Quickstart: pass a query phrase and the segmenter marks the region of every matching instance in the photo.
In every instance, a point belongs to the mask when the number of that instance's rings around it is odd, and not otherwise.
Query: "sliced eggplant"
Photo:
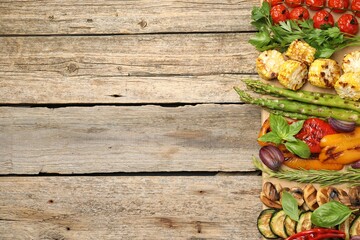
[[[351,224],[356,217],[356,215],[355,214],[351,214],[349,218],[348,218],[342,223],[338,226],[338,230],[339,230],[345,233],[345,240],[350,240],[350,228]]]
[[[273,209],[264,209],[260,214],[257,220],[257,227],[262,236],[266,238],[267,239],[278,239],[279,237],[272,232],[270,226],[270,221],[273,215],[273,214],[277,212],[277,210]]]

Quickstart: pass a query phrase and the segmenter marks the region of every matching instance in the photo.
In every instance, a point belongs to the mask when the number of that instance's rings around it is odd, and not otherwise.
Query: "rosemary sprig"
[[[256,168],[267,174],[272,177],[285,180],[298,182],[303,183],[316,183],[322,186],[326,186],[339,184],[360,185],[360,169],[348,168],[344,171],[324,170],[307,170],[303,169],[297,170],[284,170],[274,171],[264,166],[260,160],[254,157],[253,158],[253,163]]]

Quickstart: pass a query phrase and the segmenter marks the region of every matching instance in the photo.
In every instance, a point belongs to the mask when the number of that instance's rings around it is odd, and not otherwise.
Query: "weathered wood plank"
[[[256,227],[256,219],[261,207],[258,197],[261,187],[261,176],[223,176],[201,177],[159,177],[155,176],[143,177],[4,177],[0,178],[0,234],[2,240],[56,239],[165,239],[260,239]]]
[[[216,32],[239,31],[247,31],[253,29],[250,24],[250,15],[252,6],[258,4],[258,0],[252,0],[248,1],[244,0],[235,1],[231,0],[208,0],[190,1],[168,0],[157,1],[141,0],[136,1],[124,0],[120,1],[108,0],[104,1],[90,0],[76,1],[78,0],[46,0],[42,1],[32,0],[21,1],[3,0],[0,5],[0,34],[118,34],[141,33],[174,32]]]
[[[5,107],[0,108],[0,174],[36,174],[40,172],[53,173],[129,172],[190,171],[254,171],[250,158],[257,153],[258,149],[256,138],[260,123],[260,109],[256,107],[247,105],[202,105],[170,108],[155,106],[116,107],[112,106],[84,107],[72,107],[52,109],[44,108],[27,108]]]
[[[250,34],[196,34],[192,35],[158,35],[95,37],[18,37],[0,38],[0,103],[89,103],[98,102],[111,103],[168,102],[194,102],[234,101],[236,94],[231,94],[233,85],[237,82],[238,76],[222,75],[223,74],[238,74],[255,73],[255,67],[254,60],[257,54],[253,47],[247,43]],[[213,99],[215,94],[217,99]]]

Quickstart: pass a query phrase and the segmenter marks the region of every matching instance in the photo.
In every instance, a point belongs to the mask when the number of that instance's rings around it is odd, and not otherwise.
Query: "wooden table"
[[[251,156],[258,153],[256,138],[261,119],[260,108],[241,103],[232,87],[240,84],[241,78],[256,77],[254,61],[258,53],[247,43],[254,30],[250,24],[251,9],[259,0],[204,0],[188,1],[166,0],[103,0],[24,0],[0,0],[0,239],[58,239],[260,239],[255,222],[262,205],[258,197],[261,187],[261,177],[251,164]]]

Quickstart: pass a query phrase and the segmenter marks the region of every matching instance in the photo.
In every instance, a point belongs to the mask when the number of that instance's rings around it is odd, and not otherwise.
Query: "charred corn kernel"
[[[315,61],[310,64],[308,78],[309,83],[315,86],[323,88],[333,88],[335,84],[338,80],[340,77],[341,73],[341,69],[337,62],[335,60],[329,59],[316,59]]]
[[[299,40],[294,40],[290,45],[287,50],[285,54],[288,57],[293,60],[297,60],[298,61],[303,62],[309,66],[314,60],[315,58],[316,49],[312,47],[307,43]]]
[[[275,50],[268,50],[263,52],[262,52],[256,60],[256,68],[258,73],[263,79],[268,80],[276,79],[277,78],[280,66],[285,62],[285,60],[283,56],[279,51]]]
[[[292,90],[297,90],[301,88],[305,83],[307,79],[308,75],[308,70],[306,64],[303,63],[295,60],[286,60],[280,67],[278,78],[279,82],[285,87]]]
[[[342,64],[342,69],[344,73],[353,72],[360,72],[360,51],[355,51],[345,55]]]
[[[349,73],[344,73],[335,84],[334,87],[338,95],[342,98],[347,98],[356,101],[360,99],[360,72],[347,72]]]

